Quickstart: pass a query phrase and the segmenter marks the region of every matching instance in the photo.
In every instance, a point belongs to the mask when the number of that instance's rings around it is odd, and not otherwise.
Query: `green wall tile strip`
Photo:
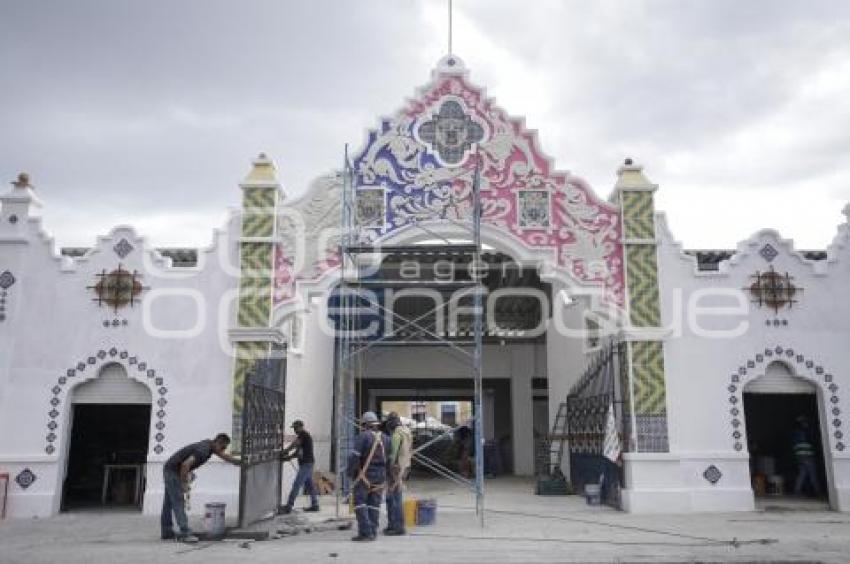
[[[650,191],[637,191],[635,192],[624,192],[622,195],[623,217],[624,235],[626,239],[655,239],[653,195]]]
[[[232,447],[234,451],[241,451],[241,445],[242,411],[244,403],[244,386],[248,373],[254,369],[256,361],[266,358],[269,354],[269,343],[261,342],[237,342],[235,346],[235,358],[233,381],[233,399],[232,410],[233,414]]]
[[[661,325],[660,304],[656,250],[655,245],[626,245],[626,263],[631,325],[638,327],[657,327]]]
[[[657,341],[636,341],[631,343],[632,364],[635,413],[639,415],[666,415],[666,394],[662,343]]]
[[[241,243],[240,264],[242,275],[240,283],[237,322],[240,327],[267,327],[270,321],[271,310],[273,251],[272,245],[265,243]]]
[[[243,202],[242,237],[271,237],[274,233],[275,207],[275,194],[274,189],[264,188],[245,188]]]
[[[270,242],[241,242],[239,246],[240,252],[240,278],[236,317],[238,327],[267,328],[271,324],[274,256],[274,245]],[[243,189],[242,237],[273,237],[276,212],[277,188],[258,187]],[[269,356],[269,342],[236,342],[233,375],[232,429],[234,449],[241,450],[241,424],[244,386],[247,374],[253,370],[256,362]]]
[[[669,452],[668,425],[666,406],[666,386],[663,355],[663,343],[659,341],[636,341],[629,344],[629,354],[632,378],[631,394],[634,407],[633,417],[638,450],[644,452]],[[656,245],[651,243],[626,243],[625,248],[630,322],[633,327],[659,327],[661,323],[659,277]],[[655,241],[655,231],[653,193],[648,191],[624,191],[621,195],[623,215],[623,230],[625,241],[634,240]]]

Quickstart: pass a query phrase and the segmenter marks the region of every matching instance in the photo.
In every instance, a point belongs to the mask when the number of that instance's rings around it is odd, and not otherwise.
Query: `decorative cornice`
[[[622,340],[629,341],[662,341],[672,336],[673,330],[668,328],[654,327],[641,327],[627,326],[620,329],[618,335]]]
[[[231,342],[262,342],[285,343],[287,339],[282,330],[276,327],[232,327],[228,329],[228,336]]]

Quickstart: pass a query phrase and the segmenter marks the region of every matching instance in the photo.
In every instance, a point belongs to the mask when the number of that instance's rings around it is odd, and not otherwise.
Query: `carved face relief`
[[[419,129],[419,135],[422,140],[429,144],[436,150],[443,161],[448,164],[459,164],[464,158],[466,152],[470,149],[472,144],[481,141],[484,136],[484,131],[481,125],[473,121],[457,101],[451,100],[442,103],[439,112],[430,120],[422,123]]]
[[[356,217],[358,225],[369,226],[379,226],[383,225],[385,212],[384,205],[385,199],[383,189],[360,189],[357,194]]]
[[[520,228],[534,228],[549,227],[549,192],[540,190],[527,190],[518,193],[519,211],[519,217],[518,219]]]

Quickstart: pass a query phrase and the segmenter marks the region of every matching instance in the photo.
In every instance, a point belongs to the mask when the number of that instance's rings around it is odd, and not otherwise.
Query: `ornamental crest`
[[[466,113],[458,101],[450,99],[441,103],[439,111],[432,119],[422,122],[418,130],[418,137],[435,150],[442,161],[448,165],[456,165],[461,163],[465,158],[473,143],[481,141],[484,137],[484,130],[482,126],[473,120],[471,116]]]
[[[474,177],[480,177],[482,223],[516,239],[523,246],[549,252],[553,264],[567,271],[579,283],[601,286],[614,304],[624,304],[624,278],[620,212],[618,206],[598,198],[584,179],[555,170],[551,160],[540,150],[535,132],[527,130],[522,119],[513,118],[469,82],[460,62],[453,59],[439,69],[433,80],[392,117],[382,119],[378,127],[368,132],[366,144],[351,156],[356,204],[356,240],[363,244],[373,244],[411,226],[432,223],[455,223],[469,220],[472,208]],[[279,304],[294,297],[294,284],[298,278],[315,280],[340,264],[337,250],[328,244],[307,250],[307,266],[300,274],[292,269],[293,257],[289,249],[279,248],[276,300]],[[314,200],[323,202],[316,211],[316,225],[339,225],[338,197],[339,179],[335,179],[332,193],[313,192],[294,206],[308,208]],[[311,233],[315,226],[308,224],[306,232]]]

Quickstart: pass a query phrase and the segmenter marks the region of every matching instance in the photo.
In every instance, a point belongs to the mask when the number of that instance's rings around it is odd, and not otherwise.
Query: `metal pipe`
[[[479,517],[481,527],[484,528],[484,496],[483,473],[484,445],[482,422],[483,418],[483,404],[482,400],[483,390],[482,367],[482,297],[480,291],[476,291],[473,297],[474,335],[475,345],[473,357],[473,374],[475,381],[475,439],[476,443],[475,460],[476,469],[475,473],[476,487],[476,511]],[[480,158],[477,158],[473,185],[473,233],[475,250],[474,257],[475,264],[481,264],[481,232],[480,165]]]

